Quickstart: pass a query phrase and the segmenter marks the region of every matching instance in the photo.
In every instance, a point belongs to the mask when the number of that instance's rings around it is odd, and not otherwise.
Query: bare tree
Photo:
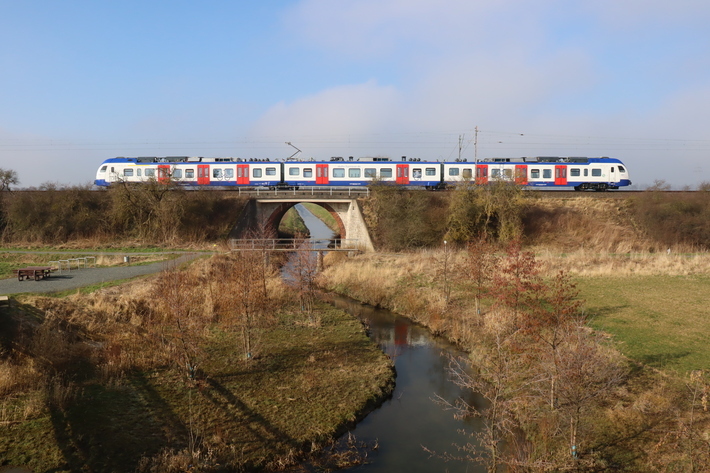
[[[171,269],[163,272],[154,289],[154,298],[157,302],[163,319],[160,325],[163,332],[163,337],[172,351],[177,352],[180,365],[184,366],[188,378],[192,379],[196,377],[198,369],[204,355],[202,348],[206,321],[197,304],[198,299],[195,289],[197,282],[188,272]]]
[[[517,359],[507,346],[507,342],[503,333],[498,333],[493,336],[491,349],[482,357],[476,361],[476,376],[472,375],[468,362],[458,358],[450,358],[448,370],[453,382],[462,389],[480,394],[487,400],[488,406],[484,409],[479,409],[460,398],[452,405],[439,397],[437,402],[454,411],[455,416],[460,419],[471,417],[483,417],[483,428],[474,435],[477,443],[469,442],[459,447],[466,455],[465,459],[472,460],[485,464],[488,472],[495,473],[501,465],[509,462],[501,447],[504,442],[511,439],[516,425],[513,412],[517,394],[514,390],[516,373],[518,369]]]
[[[473,295],[475,303],[476,314],[481,314],[481,300],[491,292],[491,286],[495,272],[499,259],[495,252],[495,247],[486,238],[482,236],[470,243],[467,248],[467,257],[465,271],[465,275],[473,285]]]
[[[267,291],[264,258],[260,251],[242,251],[234,254],[227,261],[227,266],[223,275],[225,283],[224,289],[224,295],[227,299],[228,319],[241,333],[244,357],[247,361],[252,358],[254,354],[255,343],[259,330],[265,323],[268,316],[268,310],[269,300]]]
[[[575,458],[580,449],[579,434],[583,412],[599,404],[611,394],[613,389],[622,383],[627,373],[626,369],[611,350],[605,347],[599,335],[593,332],[581,323],[577,324],[568,324],[565,335],[566,341],[558,347],[559,356],[557,368],[559,380],[557,390],[559,408],[569,421],[569,442],[570,450]]]
[[[10,186],[19,184],[19,178],[17,173],[15,170],[7,169],[0,168],[0,191],[9,191],[11,190]]]
[[[311,322],[314,322],[313,312],[316,295],[317,257],[310,251],[306,251],[303,247],[305,241],[301,239],[300,241],[297,240],[296,246],[301,248],[301,251],[296,251],[287,264],[285,278],[288,285],[294,289],[298,294],[301,310],[307,314]]]
[[[533,252],[523,251],[519,240],[514,240],[507,247],[505,257],[501,260],[497,271],[493,279],[494,292],[498,306],[507,308],[512,312],[518,322],[524,312],[534,311],[536,306],[539,302],[539,296],[542,286],[542,280],[539,275],[540,269]]]
[[[567,273],[561,271],[549,282],[539,286],[541,303],[534,306],[532,311],[525,314],[522,318],[522,327],[525,334],[531,337],[533,343],[541,344],[537,366],[542,368],[546,372],[544,377],[549,379],[549,404],[551,409],[555,409],[557,404],[557,384],[559,376],[560,358],[560,347],[567,342],[567,337],[570,327],[580,327],[584,325],[585,321],[581,311],[582,301],[578,299],[579,292]]]

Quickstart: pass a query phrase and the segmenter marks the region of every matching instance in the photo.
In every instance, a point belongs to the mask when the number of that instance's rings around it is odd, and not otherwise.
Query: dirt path
[[[19,281],[15,278],[0,280],[0,294],[37,293],[56,292],[74,289],[104,282],[126,279],[158,272],[201,256],[205,253],[193,253],[183,255],[175,259],[145,265],[125,266],[101,268],[90,268],[68,271],[64,270],[61,274],[57,272],[52,273],[51,277],[38,281],[31,280]]]

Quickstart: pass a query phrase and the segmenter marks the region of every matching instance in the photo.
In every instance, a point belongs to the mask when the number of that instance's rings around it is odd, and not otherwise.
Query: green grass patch
[[[363,411],[375,405],[392,388],[393,372],[385,356],[366,336],[360,323],[343,312],[323,304],[318,308],[319,326],[308,325],[300,314],[282,314],[278,324],[266,330],[259,339],[259,356],[247,363],[241,358],[240,333],[215,328],[209,333],[202,365],[204,376],[197,384],[187,381],[183,371],[168,369],[134,373],[108,383],[100,383],[97,377],[78,382],[72,399],[61,406],[43,400],[30,418],[11,423],[9,428],[0,429],[0,452],[4,452],[0,464],[20,464],[29,466],[34,471],[93,471],[100,472],[135,471],[143,458],[160,457],[165,450],[184,451],[193,438],[202,452],[210,451],[226,471],[241,471],[242,466],[260,467],[277,458],[300,452],[314,441],[323,441],[342,431],[345,425],[354,422]],[[44,399],[40,390],[26,396]]]
[[[279,225],[279,232],[283,234],[294,236],[298,234],[309,235],[310,233],[305,223],[296,209],[293,207],[286,212]]]
[[[620,350],[627,356],[654,367],[683,374],[690,370],[707,368],[710,364],[710,346],[708,342],[710,335],[710,276],[632,276],[621,278],[579,278],[580,296],[586,300],[587,311],[592,318],[592,327],[612,334]]]

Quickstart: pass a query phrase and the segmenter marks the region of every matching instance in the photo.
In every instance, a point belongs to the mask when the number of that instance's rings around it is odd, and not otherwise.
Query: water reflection
[[[359,440],[371,443],[377,441],[380,450],[371,455],[371,463],[355,467],[347,471],[368,472],[391,472],[395,471],[422,472],[482,472],[486,469],[475,463],[460,461],[448,461],[428,455],[422,447],[441,453],[459,454],[454,444],[463,444],[470,439],[459,433],[462,428],[471,434],[480,428],[480,419],[456,420],[450,411],[446,411],[432,400],[437,395],[452,403],[460,397],[473,405],[481,405],[482,399],[470,392],[464,392],[449,380],[446,372],[449,356],[463,355],[457,349],[442,339],[431,336],[428,331],[405,318],[399,317],[386,310],[363,305],[346,298],[333,296],[332,304],[358,317],[369,327],[372,339],[394,360],[397,373],[396,387],[392,397],[358,424],[352,432]]]
[[[438,453],[460,454],[454,445],[476,440],[460,434],[461,428],[472,434],[481,428],[481,419],[455,420],[451,411],[447,411],[433,401],[436,395],[452,403],[459,397],[474,406],[482,405],[483,399],[468,391],[464,392],[448,379],[447,370],[449,356],[459,356],[464,355],[452,345],[440,338],[434,337],[425,329],[386,310],[364,305],[350,299],[333,295],[330,303],[357,317],[367,326],[371,337],[394,362],[397,374],[396,387],[392,397],[379,408],[371,413],[351,431],[358,439],[370,445],[378,443],[379,449],[368,453],[369,462],[346,471],[359,472],[484,472],[485,468],[476,463],[461,461],[445,461],[441,458],[428,454],[423,447]],[[310,230],[312,238],[329,238],[332,233],[328,227],[301,206],[296,206]],[[328,233],[324,236],[324,226]]]

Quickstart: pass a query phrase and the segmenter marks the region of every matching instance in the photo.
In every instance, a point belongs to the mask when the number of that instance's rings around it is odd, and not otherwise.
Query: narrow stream
[[[484,472],[485,468],[478,463],[455,460],[446,461],[425,451],[424,447],[439,454],[462,455],[454,444],[476,443],[475,438],[460,433],[461,428],[472,435],[481,428],[481,419],[455,420],[452,412],[433,402],[436,395],[452,403],[460,397],[475,406],[481,405],[484,400],[470,392],[463,392],[447,378],[448,357],[463,354],[443,339],[432,336],[426,329],[383,309],[378,309],[344,297],[332,296],[331,303],[362,320],[370,329],[371,337],[394,362],[397,374],[394,395],[359,423],[351,432],[359,442],[378,445],[378,449],[368,453],[368,462],[345,471],[358,472]],[[311,239],[332,238],[331,230],[303,207],[298,204],[297,208],[311,233]]]

